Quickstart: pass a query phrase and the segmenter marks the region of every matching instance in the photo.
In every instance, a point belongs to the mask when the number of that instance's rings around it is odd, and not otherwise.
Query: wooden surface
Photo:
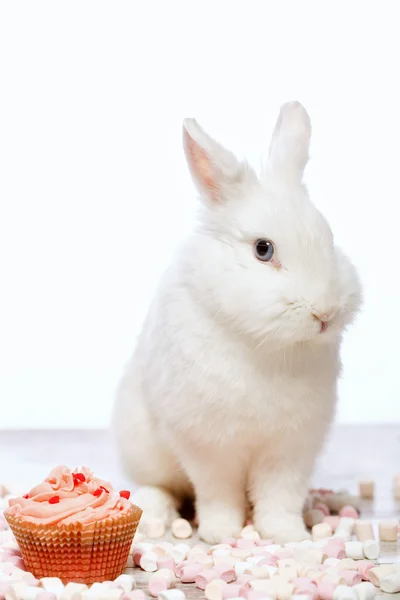
[[[60,431],[48,430],[44,431],[0,431],[0,482],[5,484],[16,493],[22,493],[44,478],[52,467],[57,464],[65,464],[71,467],[82,465],[88,465],[102,478],[110,480],[115,487],[122,489],[133,489],[134,485],[126,479],[120,471],[109,434],[105,431],[91,430]],[[392,477],[400,471],[400,425],[396,426],[341,426],[334,429],[325,451],[319,460],[312,484],[316,487],[328,487],[336,490],[345,489],[352,493],[358,493],[358,483],[360,479],[372,479],[376,481],[376,496],[374,502],[364,502],[362,506],[363,517],[372,519],[376,525],[380,518],[400,517],[400,504],[393,500],[391,489]],[[381,562],[400,562],[400,547],[395,544],[385,544],[382,549]],[[193,586],[185,585],[184,589],[189,598],[200,598],[204,595]],[[140,587],[144,587],[149,576],[136,568],[134,574]]]

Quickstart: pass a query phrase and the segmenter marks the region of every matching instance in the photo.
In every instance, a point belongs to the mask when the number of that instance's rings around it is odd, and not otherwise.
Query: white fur
[[[241,531],[248,500],[254,508],[255,528],[264,536],[283,542],[305,539],[306,535],[301,515],[311,472],[334,413],[340,364],[339,351],[342,332],[360,306],[360,286],[353,266],[334,245],[329,225],[310,201],[301,181],[307,158],[311,130],[308,115],[299,102],[283,105],[272,140],[269,163],[260,182],[253,171],[216,143],[192,120],[185,121],[184,140],[189,166],[203,200],[198,228],[186,241],[162,281],[149,312],[135,352],[121,383],[114,413],[114,427],[121,459],[129,476],[143,487],[135,498],[149,517],[161,517],[167,522],[174,518],[182,498],[195,492],[201,537],[212,544]],[[258,237],[273,240],[276,250],[272,263],[261,263],[255,258],[253,246]],[[313,314],[329,321],[327,331],[321,332],[321,323]]]

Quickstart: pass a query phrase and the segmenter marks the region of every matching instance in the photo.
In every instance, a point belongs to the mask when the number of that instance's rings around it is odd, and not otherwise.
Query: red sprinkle
[[[22,497],[25,499],[29,499],[29,494],[26,494]]]
[[[109,492],[104,486],[100,486],[100,489],[104,491],[108,494],[109,494]]]
[[[122,497],[128,500],[129,500],[130,496],[130,491],[126,490],[122,490],[121,492],[120,490],[120,497]]]
[[[103,490],[101,488],[97,488],[99,489],[96,489],[93,493],[94,496],[98,497],[102,494]]]
[[[50,498],[48,502],[50,503],[48,504],[55,504],[60,502],[60,497],[58,496],[54,496]]]
[[[86,481],[86,479],[83,473],[73,473],[73,475],[74,485],[76,486]]]

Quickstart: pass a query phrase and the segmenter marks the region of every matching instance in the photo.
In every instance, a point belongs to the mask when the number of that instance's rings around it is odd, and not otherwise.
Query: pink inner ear
[[[211,199],[215,201],[219,200],[219,188],[216,183],[212,164],[209,156],[203,148],[196,142],[193,139],[186,131],[186,139],[187,149],[192,170],[194,175],[202,187],[206,190]]]

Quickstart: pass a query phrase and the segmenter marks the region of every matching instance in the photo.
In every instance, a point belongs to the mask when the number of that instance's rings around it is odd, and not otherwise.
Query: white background
[[[338,417],[341,422],[400,422],[399,333],[399,281],[400,115],[398,3],[384,1],[220,1],[48,1],[22,2],[15,0],[0,4],[0,427],[106,427],[116,383],[133,346],[151,295],[178,242],[190,226],[197,202],[181,150],[181,120],[193,115],[216,137],[257,164],[261,153],[267,150],[269,135],[281,103],[296,98],[305,104],[313,120],[312,160],[306,177],[313,199],[330,220],[337,239],[358,266],[365,289],[365,310],[346,338],[343,354],[345,368]]]

